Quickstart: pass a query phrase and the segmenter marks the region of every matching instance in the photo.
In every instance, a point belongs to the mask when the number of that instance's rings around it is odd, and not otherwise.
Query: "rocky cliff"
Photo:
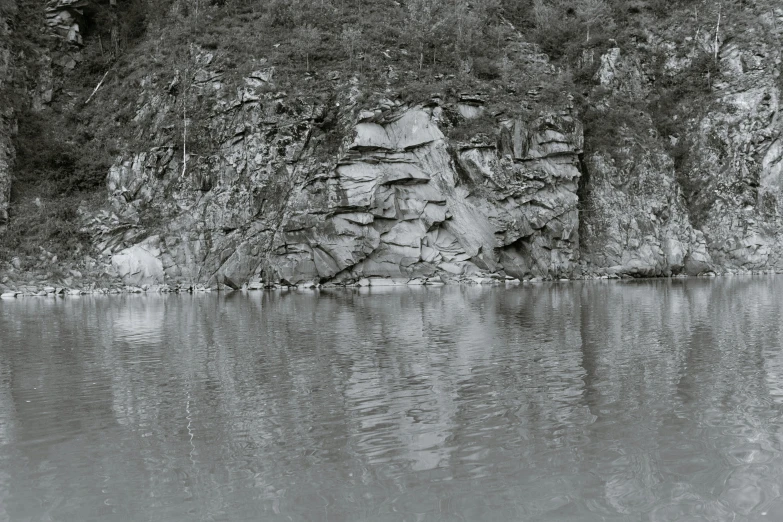
[[[584,49],[571,73],[564,62],[553,61],[500,14],[506,43],[504,67],[535,77],[524,92],[493,79],[460,82],[460,74],[452,74],[447,92],[406,95],[405,74],[394,67],[394,51],[382,51],[391,63],[374,76],[326,68],[292,79],[290,69],[281,74],[279,61],[254,55],[237,65],[230,51],[192,42],[164,61],[165,32],[139,45],[158,51],[148,71],[137,61],[125,66],[135,80],[91,91],[91,105],[128,116],[102,129],[122,144],[106,177],[107,203],[79,209],[81,224],[94,250],[90,262],[129,284],[199,284],[237,288],[253,280],[295,285],[336,284],[387,285],[599,277],[641,277],[783,270],[783,144],[780,137],[780,52],[773,44],[783,36],[783,10],[743,6],[743,28],[757,31],[759,38],[730,38],[702,27],[697,14],[685,9],[675,23],[646,26],[629,40]],[[50,2],[47,29],[72,48],[84,46],[78,16],[90,2]],[[12,114],[7,108],[0,121],[0,219],[8,204]],[[0,47],[0,67],[11,68],[11,55]],[[571,80],[569,75],[588,71],[587,80]],[[44,85],[32,85],[27,92],[45,93]]]
[[[779,41],[783,11],[771,9],[753,13],[750,33],[741,41],[720,41],[713,32],[698,39],[687,38],[688,48],[660,36],[655,45],[668,50],[660,75],[673,77],[690,67],[698,53],[713,53],[714,69],[707,74],[709,83],[701,101],[702,109],[690,115],[683,111],[678,135],[658,136],[650,114],[639,112],[654,140],[638,132],[624,138],[624,154],[595,153],[587,160],[591,171],[589,209],[596,214],[586,217],[585,224],[593,232],[587,255],[595,266],[617,266],[626,272],[636,266],[640,273],[654,274],[684,269],[691,274],[712,270],[723,273],[781,270],[781,209],[780,205],[781,159],[779,107],[780,93],[780,53],[768,41]],[[648,88],[654,80],[631,51],[611,50],[604,55],[596,80],[616,98],[632,99],[651,95]]]
[[[464,94],[452,105],[437,97],[424,104],[408,105],[388,99],[372,110],[357,104],[355,80],[336,86],[328,103],[289,97],[283,92],[266,92],[273,83],[273,68],[261,69],[244,78],[241,90],[229,90],[219,81],[222,72],[206,68],[213,57],[200,53],[195,61],[206,65],[194,74],[192,100],[214,96],[203,132],[220,138],[209,154],[192,158],[167,144],[168,126],[152,127],[162,146],[127,157],[111,169],[107,180],[115,214],[103,215],[118,224],[106,227],[99,247],[114,255],[114,264],[129,280],[161,282],[182,279],[237,287],[256,277],[294,284],[345,283],[382,284],[573,277],[578,271],[579,254],[577,189],[583,138],[581,124],[568,111],[527,120],[499,116],[497,135],[463,143],[448,140],[439,126],[451,111],[463,118],[478,118],[484,111],[482,97]],[[178,101],[162,84],[149,90],[140,105],[152,121],[166,122]],[[152,236],[140,238],[134,220],[153,207],[166,221]],[[342,143],[332,151],[324,152],[328,136],[320,129],[328,119],[341,130]]]

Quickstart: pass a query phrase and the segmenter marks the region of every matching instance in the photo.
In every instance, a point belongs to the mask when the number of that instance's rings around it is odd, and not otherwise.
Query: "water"
[[[566,521],[783,520],[783,408],[783,277],[626,282],[603,282],[530,285],[508,289],[468,287],[256,293],[227,295],[28,298],[0,302],[0,520],[25,521],[229,520],[300,521]]]

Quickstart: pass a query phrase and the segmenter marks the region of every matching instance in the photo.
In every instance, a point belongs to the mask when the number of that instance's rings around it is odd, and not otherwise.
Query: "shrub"
[[[91,134],[82,132],[69,135],[66,129],[74,127],[44,119],[40,113],[29,111],[20,114],[18,132],[14,140],[17,156],[15,178],[26,183],[39,183],[46,182],[56,194],[68,194],[76,191],[93,189],[102,185],[112,160],[102,143],[95,139]]]
[[[497,64],[493,60],[482,57],[478,57],[473,62],[472,72],[478,79],[490,81],[498,79],[501,77],[501,71]]]
[[[82,232],[77,210],[81,202],[87,200],[94,206],[98,204],[92,194],[76,194],[69,196],[60,196],[52,198],[38,197],[40,186],[32,187],[23,184],[14,187],[13,199],[9,210],[10,218],[6,231],[0,242],[0,260],[9,260],[15,256],[37,259],[41,252],[41,248],[56,253],[61,260],[66,260],[87,249],[89,244],[89,236]],[[44,261],[43,266],[49,265]]]
[[[459,116],[452,117],[452,125],[446,129],[446,134],[451,138],[458,141],[468,142],[475,137],[482,135],[493,138],[498,134],[499,128],[496,119],[489,111],[485,110],[483,114],[477,118],[466,120]]]
[[[708,107],[712,79],[718,72],[717,65],[712,57],[707,53],[702,52],[693,59],[688,67],[676,73],[665,72],[662,65],[662,58],[658,59],[655,89],[655,95],[650,104],[650,112],[657,132],[663,138],[665,146],[674,161],[675,171],[681,184],[685,188],[686,196],[691,192],[687,178],[692,142],[688,135],[687,123]],[[674,145],[670,139],[674,137]]]
[[[617,159],[624,161],[627,150],[644,144],[646,140],[650,139],[645,114],[646,107],[643,103],[620,99],[608,99],[602,102],[588,107],[583,113],[582,118],[584,126],[585,140],[585,154],[597,152],[607,152]]]

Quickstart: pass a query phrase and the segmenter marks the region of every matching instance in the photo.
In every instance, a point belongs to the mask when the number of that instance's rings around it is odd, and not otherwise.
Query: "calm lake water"
[[[543,284],[508,288],[459,287],[252,293],[223,295],[27,298],[0,302],[0,520],[25,521],[215,521],[568,521],[783,520],[783,277],[748,277],[662,281]]]

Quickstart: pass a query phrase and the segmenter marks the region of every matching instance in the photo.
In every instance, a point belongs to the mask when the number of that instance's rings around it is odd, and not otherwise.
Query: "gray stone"
[[[123,250],[116,254],[112,258],[112,264],[125,284],[130,285],[139,286],[143,284],[160,284],[164,282],[163,264],[158,257],[160,251],[149,243],[145,245],[137,245]]]

